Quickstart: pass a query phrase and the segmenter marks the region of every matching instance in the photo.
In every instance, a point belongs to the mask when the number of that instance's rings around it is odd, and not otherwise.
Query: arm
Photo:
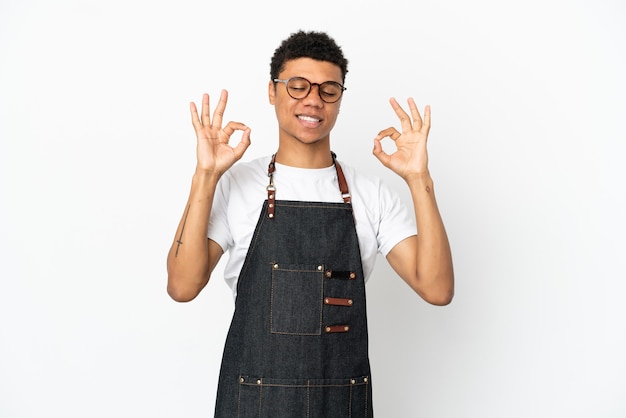
[[[194,299],[208,282],[212,271],[217,264],[223,252],[220,246],[207,238],[207,229],[217,183],[222,174],[241,158],[250,143],[250,128],[239,122],[229,122],[222,129],[222,119],[227,101],[227,92],[223,90],[211,121],[209,113],[209,94],[203,96],[201,117],[199,117],[195,104],[190,104],[192,122],[197,138],[197,163],[187,204],[175,234],[167,259],[168,282],[167,287],[168,294],[176,301],[182,302]],[[235,147],[229,146],[229,139],[237,129],[243,132],[241,140]]]
[[[380,132],[374,140],[374,154],[384,166],[388,167],[406,181],[411,193],[419,235],[407,238],[396,245],[387,256],[390,265],[408,285],[426,301],[436,305],[446,305],[452,300],[454,292],[454,277],[451,252],[446,232],[435,198],[433,181],[428,170],[427,141],[430,124],[430,106],[425,107],[423,120],[413,99],[408,100],[411,117],[402,109],[396,100],[392,98],[390,102],[401,123],[402,134],[392,127]],[[381,141],[386,137],[392,138],[397,148],[393,154],[388,154],[383,151]]]

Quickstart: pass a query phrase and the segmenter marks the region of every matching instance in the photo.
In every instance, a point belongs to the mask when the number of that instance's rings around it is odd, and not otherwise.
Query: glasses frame
[[[288,95],[294,99],[299,100],[305,99],[310,93],[313,86],[318,86],[318,94],[320,98],[323,102],[331,104],[339,101],[343,95],[343,92],[348,89],[341,84],[337,82],[333,81],[327,81],[320,83],[314,83],[303,77],[299,76],[295,76],[288,79],[279,79],[277,78],[273,79],[274,83],[279,82],[284,84],[286,88]],[[290,92],[288,87],[288,83],[294,79],[298,79],[306,81],[309,85],[309,89],[303,97],[299,98],[294,97]],[[328,101],[322,97],[322,86],[326,84],[331,84],[336,85],[340,87],[340,93],[335,101]]]

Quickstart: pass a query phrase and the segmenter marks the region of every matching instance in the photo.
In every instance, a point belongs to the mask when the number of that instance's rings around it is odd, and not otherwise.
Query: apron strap
[[[273,219],[275,215],[275,194],[276,190],[273,181],[273,175],[275,171],[275,166],[276,154],[273,154],[268,167],[269,184],[266,188],[268,195],[268,218]],[[336,154],[331,151],[331,155],[336,169],[339,189],[344,203],[351,203],[351,197],[345,176],[340,165],[336,160]]]
[[[273,182],[273,174],[275,170],[275,162],[276,154],[273,154],[271,161],[268,167],[268,171],[269,183],[266,188],[268,195],[268,218],[273,219],[275,215],[275,188]]]
[[[336,168],[339,187],[341,192],[344,203],[351,203],[351,198],[346,180],[342,169],[340,165],[336,160],[336,154],[331,151],[332,158]]]

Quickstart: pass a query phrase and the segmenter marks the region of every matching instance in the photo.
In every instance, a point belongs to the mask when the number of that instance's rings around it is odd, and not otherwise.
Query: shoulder
[[[343,161],[338,159],[337,161],[340,165],[346,177],[346,179],[365,184],[369,184],[373,185],[380,184],[380,178],[372,174],[363,172],[362,170],[358,170],[351,165]]]
[[[373,174],[356,170],[352,167],[339,161],[346,177],[355,208],[357,210],[361,209],[365,211],[367,217],[374,223],[380,222],[385,219],[408,218],[410,213],[403,200],[400,191],[393,188],[381,178]]]
[[[227,170],[221,178],[219,184],[220,188],[229,190],[233,188],[242,187],[259,184],[267,181],[267,167],[271,157],[260,157],[249,161],[240,161]]]
[[[267,175],[267,171],[268,167],[271,157],[267,156],[259,157],[249,161],[239,161],[234,165],[225,173],[225,177],[253,176],[263,175]]]
[[[387,186],[381,179],[381,178],[373,174],[359,170],[341,160],[338,160],[353,195],[357,194],[362,195],[364,199],[375,199],[390,192],[389,188]]]

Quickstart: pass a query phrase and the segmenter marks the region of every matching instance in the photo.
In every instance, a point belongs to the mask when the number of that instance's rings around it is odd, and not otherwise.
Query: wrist
[[[212,183],[217,184],[220,178],[223,173],[219,173],[214,170],[203,169],[197,166],[193,175],[192,182]]]
[[[192,178],[191,193],[195,200],[203,200],[208,198],[212,198],[215,192],[220,176],[215,173],[202,170],[196,170]]]
[[[430,175],[428,171],[424,173],[416,173],[409,176],[404,177],[414,198],[418,196],[428,195],[433,196],[434,190],[434,184],[433,180]]]
[[[432,185],[433,181],[428,170],[424,171],[425,172],[420,172],[410,173],[403,176],[403,178],[409,185],[413,184],[420,185]]]

